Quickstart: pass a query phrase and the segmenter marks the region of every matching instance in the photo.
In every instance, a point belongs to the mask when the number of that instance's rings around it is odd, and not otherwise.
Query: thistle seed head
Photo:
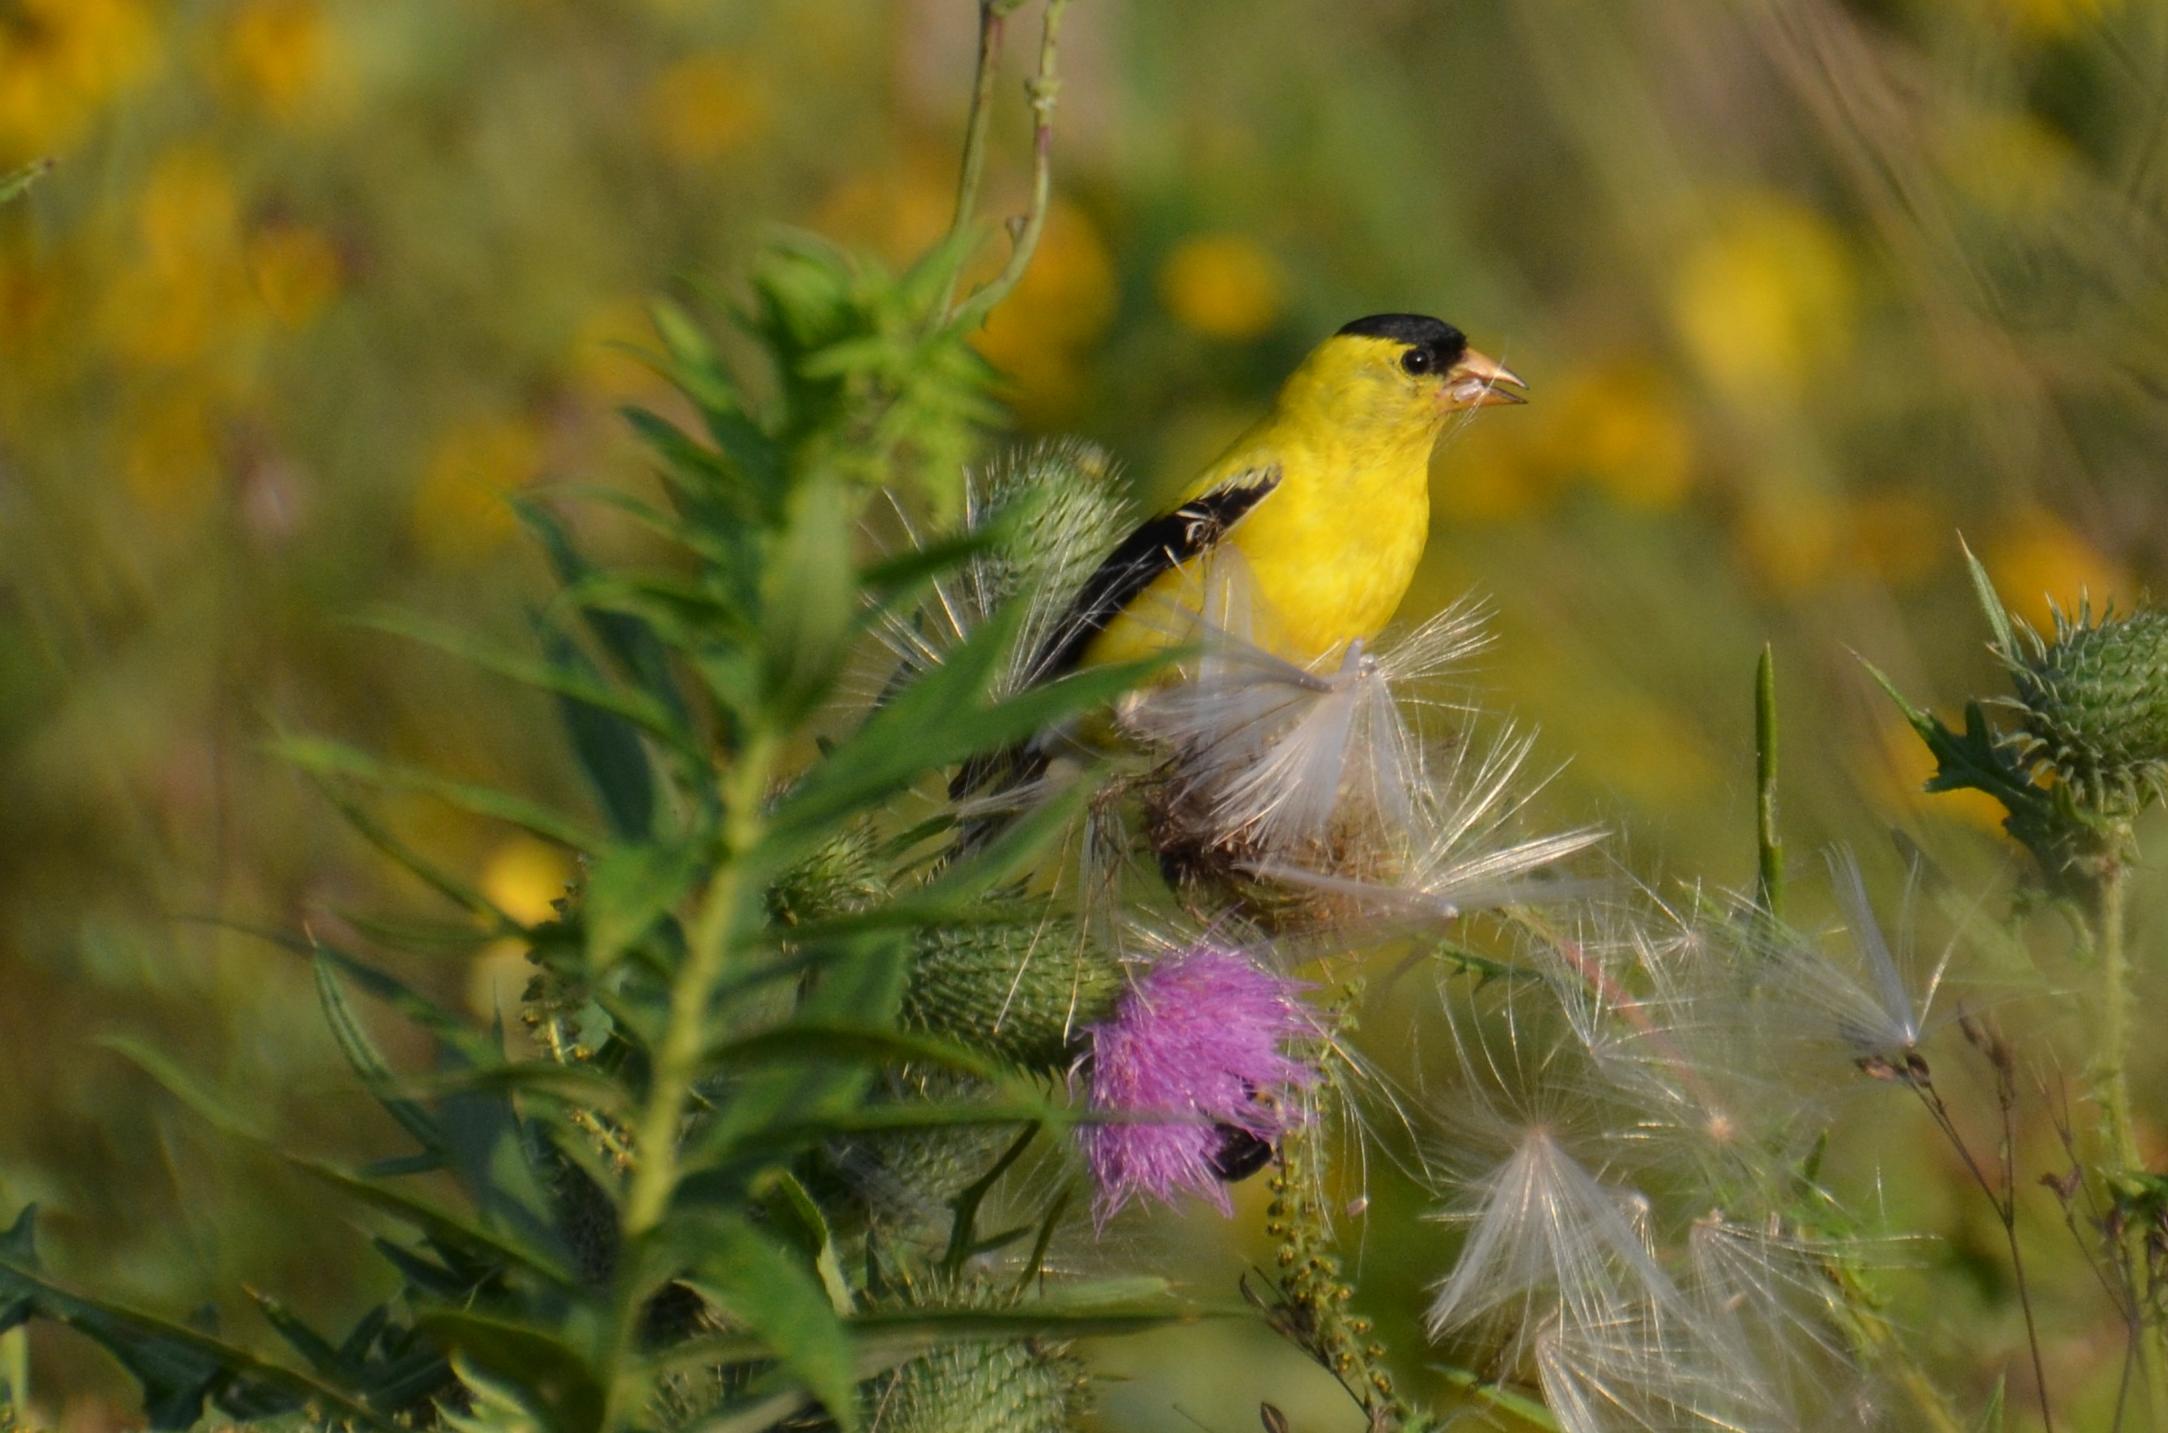
[[[2057,611],[2052,641],[2027,631],[2018,650],[2003,653],[2012,670],[2017,728],[2008,739],[2017,758],[2067,790],[2078,804],[2117,816],[2133,812],[2168,789],[2168,612],[2142,609],[2121,617],[2109,611],[2096,620],[2087,606],[2073,618]]]
[[[1003,543],[984,561],[988,593],[997,603],[1027,592],[1044,592],[1057,601],[1065,601],[1090,577],[1106,553],[1125,536],[1134,519],[1110,458],[1098,447],[1074,441],[1043,442],[1002,457],[987,473],[972,505],[974,525],[996,520],[1006,524]]]
[[[917,938],[901,1010],[906,1025],[994,1055],[1024,1069],[1054,1074],[1072,1064],[1085,1028],[1110,1013],[1125,984],[1122,968],[1116,957],[1079,936],[1069,921],[994,914],[974,923],[927,928]]]
[[[871,906],[888,894],[890,886],[879,860],[873,831],[865,826],[851,826],[829,836],[797,864],[785,872],[769,890],[770,915],[784,924],[796,925],[850,913]]]
[[[1033,1340],[947,1345],[903,1365],[878,1383],[873,1392],[868,1426],[886,1433],[1060,1433],[1075,1426],[1086,1401],[1084,1367],[1065,1345]]]

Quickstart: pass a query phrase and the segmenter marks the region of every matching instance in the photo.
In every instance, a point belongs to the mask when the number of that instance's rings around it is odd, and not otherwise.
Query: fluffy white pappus
[[[1419,833],[1421,792],[1427,787],[1423,734],[1404,706],[1420,701],[1411,686],[1449,672],[1488,643],[1481,610],[1470,601],[1454,605],[1392,643],[1374,647],[1352,641],[1329,670],[1312,670],[1278,658],[1249,639],[1238,563],[1213,563],[1211,621],[1200,623],[1202,652],[1182,681],[1144,697],[1127,715],[1128,724],[1171,753],[1165,804],[1203,845],[1262,858],[1308,858],[1321,851],[1356,849],[1386,860],[1401,853]]]
[[[1878,1424],[1878,1405],[1870,1381],[1853,1356],[1859,1320],[1841,1281],[1867,1263],[1886,1262],[1887,1248],[1872,1241],[1806,1237],[1785,1231],[1774,1218],[1750,1223],[1713,1210],[1695,1222],[1686,1237],[1685,1289],[1705,1326],[1731,1349],[1733,1366],[1752,1370],[1758,1382],[1774,1391],[1780,1405],[1817,1428],[1868,1428]]]
[[[1822,942],[1789,932],[1771,933],[1751,955],[1758,967],[1757,993],[1764,1035],[1777,1044],[1834,1052],[1871,1073],[1902,1076],[1912,1071],[1919,1059],[1919,1047],[1934,1024],[1933,1004],[1958,945],[1953,938],[1924,973],[1920,971],[1913,935],[1912,907],[1916,881],[1908,878],[1893,945],[1871,906],[1858,862],[1848,850],[1836,850],[1828,856],[1833,892],[1844,918],[1844,942],[1852,958],[1840,959]]]
[[[1532,1358],[1544,1400],[1563,1433],[1789,1433],[1809,1427],[1748,1369],[1726,1363],[1722,1347],[1710,1343],[1695,1324],[1677,1319],[1654,1305],[1623,1309],[1609,1322],[1591,1326],[1562,1318],[1533,1339]]]
[[[1606,832],[1592,826],[1526,837],[1515,834],[1516,819],[1548,778],[1523,783],[1522,770],[1533,750],[1535,737],[1507,729],[1480,748],[1465,742],[1450,749],[1445,765],[1413,790],[1409,805],[1414,814],[1406,854],[1395,869],[1375,873],[1289,856],[1267,855],[1250,863],[1257,877],[1337,898],[1352,910],[1394,919],[1426,921],[1452,918],[1509,904],[1541,904],[1583,893],[1584,886],[1544,878],[1555,866],[1603,841]]]
[[[1607,1329],[1648,1316],[1687,1320],[1691,1311],[1680,1291],[1651,1252],[1636,1211],[1639,1195],[1604,1183],[1570,1154],[1554,1131],[1540,1126],[1528,1128],[1502,1162],[1470,1186],[1456,1208],[1436,1217],[1465,1227],[1464,1239],[1451,1272],[1437,1283],[1424,1323],[1432,1338],[1469,1336],[1492,1349],[1496,1366],[1506,1369],[1522,1366],[1545,1331]]]
[[[1544,973],[1566,1024],[1585,1053],[1597,1096],[1614,1103],[1621,1117],[1604,1135],[1611,1155],[1640,1169],[1661,1170],[1670,1183],[1685,1176],[1716,1200],[1767,1196],[1796,1179],[1797,1167],[1829,1107],[1831,1091],[1801,1081],[1757,1025],[1752,971],[1743,969],[1725,930],[1671,908],[1643,887],[1618,903],[1592,909],[1574,927],[1531,931],[1525,960]]]

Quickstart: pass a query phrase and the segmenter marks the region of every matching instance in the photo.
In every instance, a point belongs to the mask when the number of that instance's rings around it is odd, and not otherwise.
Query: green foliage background
[[[462,941],[263,744],[296,728],[578,807],[585,799],[548,702],[350,620],[390,602],[520,642],[548,580],[505,498],[578,482],[650,491],[618,404],[677,402],[613,343],[649,343],[646,297],[712,285],[734,300],[754,247],[788,224],[900,262],[947,224],[974,28],[965,0],[833,3],[16,0],[0,6],[0,174],[48,153],[60,166],[0,214],[0,1208],[38,1200],[50,1266],[175,1317],[212,1299],[229,1329],[262,1329],[241,1289],[257,1286],[336,1326],[384,1291],[364,1238],[327,1258],[316,1187],[187,1117],[101,1038],[139,1037],[310,1149],[369,1157],[392,1132],[347,1085],[308,970],[198,917],[350,933],[358,913],[405,909],[444,949],[401,973],[481,1015],[518,993],[517,951]],[[1159,492],[1224,441],[1314,338],[1359,312],[1439,311],[1532,380],[1535,402],[1477,425],[1440,453],[1432,550],[1408,616],[1480,587],[1495,599],[1503,638],[1481,681],[1572,763],[1541,804],[1560,819],[1614,824],[1635,867],[1744,885],[1753,873],[1749,670],[1762,640],[1774,641],[1787,737],[1786,834],[1795,853],[1901,826],[1999,914],[2009,850],[1971,798],[1919,796],[1929,763],[1850,654],[1864,653],[1917,700],[2000,690],[1958,558],[1961,528],[2018,609],[2141,593],[2163,562],[2162,452],[2168,449],[2167,14],[2135,0],[1570,5],[1077,0],[1068,18],[1055,205],[1040,256],[978,345],[1008,376],[1018,431],[1087,434]],[[1946,1378],[1979,1401],[2021,1345],[1987,1213],[1889,1105],[1839,1141],[1860,1189],[1878,1157],[1892,1222],[1945,1234],[1898,1282]],[[1336,1395],[1252,1330],[1215,1326],[1105,1352],[1106,1365],[1150,1376],[1109,1395],[1109,1428],[1245,1427],[1258,1397],[1337,1418]],[[535,920],[571,873],[549,847],[417,797],[383,812],[398,835]],[[41,1330],[29,1353],[75,1426],[104,1426],[128,1406],[117,1370],[80,1342]],[[2114,1343],[2088,1322],[2084,1269],[2047,1262],[2052,1373],[2083,1387],[2112,1375]],[[2083,1071],[2081,1023],[2034,981],[2004,1017],[2042,1063]],[[1220,1292],[1257,1220],[1207,1220],[1149,1253]],[[1365,1254],[1405,1293],[1436,1263],[1403,1189]],[[989,212],[1021,206],[1023,114],[1012,66],[990,160]],[[2140,1000],[2158,999],[2157,887],[2137,891]],[[2157,1152],[2168,1071],[2154,1054],[2135,1071],[2144,1144]],[[589,504],[576,517],[591,551],[636,557],[645,539]]]

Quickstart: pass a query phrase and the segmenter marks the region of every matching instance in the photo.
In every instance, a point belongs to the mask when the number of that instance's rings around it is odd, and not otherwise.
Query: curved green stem
[[[1017,7],[1013,1],[981,0],[976,75],[967,121],[956,200],[946,244],[958,244],[972,222],[977,196],[983,179],[986,140],[1008,13]],[[960,263],[951,273],[932,312],[938,318],[948,313],[960,273]]]
[[[1047,0],[1037,72],[1026,87],[1033,114],[1033,177],[1030,204],[1025,214],[1014,223],[1012,248],[1006,263],[996,277],[966,298],[957,309],[953,323],[964,332],[976,328],[1020,281],[1042,236],[1051,200],[1051,158],[1054,116],[1059,87],[1057,64],[1060,24],[1069,0]]]

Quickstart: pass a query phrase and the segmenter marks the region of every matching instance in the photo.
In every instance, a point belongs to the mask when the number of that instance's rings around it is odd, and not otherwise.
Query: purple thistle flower
[[[1298,997],[1299,984],[1262,968],[1235,951],[1201,945],[1163,959],[1135,981],[1110,1018],[1090,1028],[1089,1104],[1095,1112],[1140,1117],[1090,1126],[1081,1137],[1098,1189],[1093,1212],[1101,1228],[1132,1199],[1143,1195],[1172,1205],[1179,1190],[1193,1190],[1229,1214],[1233,1208],[1223,1182],[1254,1172],[1271,1143],[1302,1116],[1287,1096],[1315,1082],[1316,1070],[1284,1053],[1285,1042],[1317,1033],[1317,1022]]]

